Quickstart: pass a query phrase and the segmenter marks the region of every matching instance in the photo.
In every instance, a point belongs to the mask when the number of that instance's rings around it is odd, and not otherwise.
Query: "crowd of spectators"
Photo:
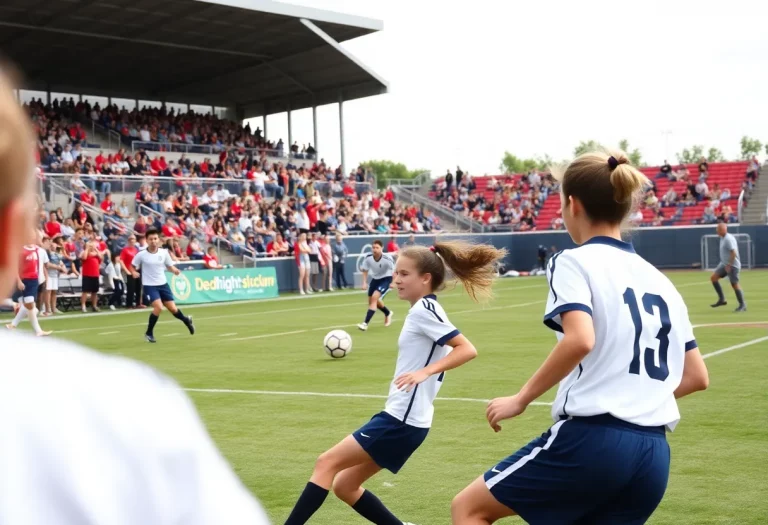
[[[540,173],[536,170],[532,170],[522,176],[508,175],[499,178],[491,177],[487,189],[493,192],[493,198],[487,199],[484,191],[477,191],[477,185],[472,176],[457,167],[455,176],[449,169],[444,177],[433,186],[437,200],[454,211],[468,218],[484,222],[494,230],[515,231],[527,231],[537,229],[536,219],[548,196],[554,191],[558,191],[559,186],[549,173]]]

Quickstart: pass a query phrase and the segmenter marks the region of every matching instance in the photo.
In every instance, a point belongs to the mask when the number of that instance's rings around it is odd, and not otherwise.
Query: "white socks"
[[[27,310],[25,306],[23,305],[22,304],[16,316],[13,320],[11,324],[13,325],[11,326],[17,327],[20,323],[25,318],[27,314]]]

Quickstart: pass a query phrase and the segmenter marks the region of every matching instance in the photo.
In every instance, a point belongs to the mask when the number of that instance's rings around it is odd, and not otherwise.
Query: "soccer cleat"
[[[393,318],[393,313],[394,312],[390,311],[390,314],[385,317],[384,326],[386,327],[390,326]]]
[[[109,309],[112,311],[115,311],[116,309],[117,308],[113,305],[109,305]]]
[[[190,335],[194,335],[195,333],[195,328],[194,324],[192,320],[192,316],[188,316],[188,320],[187,327],[190,333]]]
[[[147,342],[152,343],[156,343],[156,341],[153,335],[151,334],[145,334],[145,338]]]
[[[366,331],[368,328],[368,324],[364,322],[357,325],[358,329],[362,331]]]
[[[734,310],[734,312],[746,312],[747,310],[747,309],[746,305],[740,305],[739,307]]]
[[[82,307],[81,309],[83,313],[87,313],[87,311],[86,307]]]
[[[9,323],[5,325],[8,330],[15,330],[16,328],[17,327],[10,323]]]
[[[711,305],[712,308],[717,308],[715,307],[723,306],[727,305],[727,301],[725,301],[719,300],[719,301]]]
[[[51,335],[52,333],[52,331],[42,331],[36,334],[39,337],[46,337]]]

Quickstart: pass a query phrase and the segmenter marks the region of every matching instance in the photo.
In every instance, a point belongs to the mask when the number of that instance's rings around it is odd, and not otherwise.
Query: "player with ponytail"
[[[287,520],[286,525],[305,524],[324,502],[330,490],[367,520],[378,525],[404,525],[372,492],[362,488],[362,484],[384,468],[396,474],[425,439],[431,426],[434,412],[433,403],[445,377],[445,372],[465,364],[477,355],[475,347],[451,322],[436,296],[451,276],[463,284],[472,299],[478,301],[490,298],[496,263],[505,256],[505,251],[486,245],[475,245],[459,241],[437,241],[433,247],[411,246],[400,251],[395,267],[393,284],[399,298],[411,304],[399,338],[399,349],[394,377],[384,409],[359,429],[319,456],[310,479]]]
[[[501,421],[521,415],[532,402],[560,383],[552,409],[554,423],[548,431],[494,466],[455,497],[451,511],[454,525],[487,525],[507,516],[519,515],[529,524],[565,524],[616,525],[645,523],[663,497],[669,475],[670,453],[664,432],[673,430],[681,417],[675,399],[708,387],[708,374],[694,338],[685,303],[668,278],[635,253],[632,244],[621,240],[622,227],[649,180],[628,162],[625,153],[595,152],[581,155],[563,169],[552,170],[561,183],[561,200],[565,225],[577,248],[560,252],[550,259],[547,270],[549,293],[543,323],[556,333],[558,343],[541,366],[515,395],[491,400],[485,412],[492,431],[501,432]]]

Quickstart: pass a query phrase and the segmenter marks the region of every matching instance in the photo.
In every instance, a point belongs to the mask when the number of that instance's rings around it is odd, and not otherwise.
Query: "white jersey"
[[[395,266],[395,261],[391,255],[384,253],[383,252],[379,260],[375,260],[373,254],[368,253],[361,265],[361,271],[367,271],[369,276],[373,279],[380,279],[388,277],[392,277]]]
[[[450,322],[445,312],[434,295],[429,295],[416,302],[409,311],[404,323],[398,342],[399,349],[394,378],[406,373],[417,371],[443,358],[450,352],[451,348],[444,344],[461,333]],[[388,397],[384,411],[409,425],[422,428],[430,428],[434,412],[433,403],[442,384],[444,373],[431,377],[408,392],[398,389],[393,380],[390,386]]]
[[[142,284],[148,286],[158,286],[167,284],[167,279],[165,274],[166,268],[174,264],[167,249],[159,248],[156,252],[152,253],[148,250],[144,250],[137,253],[134,258],[132,264],[135,268],[141,271]]]
[[[0,460],[0,524],[78,525],[88,523],[103,525],[160,525],[269,524],[265,513],[231,469],[210,438],[188,397],[169,379],[143,364],[89,351],[70,343],[4,331],[0,336]]]
[[[665,426],[672,431],[681,417],[673,394],[681,381],[686,351],[697,347],[685,303],[669,279],[634,252],[632,245],[609,237],[595,237],[580,247],[558,253],[548,263],[547,276],[550,289],[544,320],[546,325],[557,332],[558,341],[562,338],[561,313],[577,310],[589,313],[592,317],[595,333],[595,346],[579,365],[560,384],[552,410],[555,421],[565,416],[587,416],[610,414],[619,419],[642,426]]]

